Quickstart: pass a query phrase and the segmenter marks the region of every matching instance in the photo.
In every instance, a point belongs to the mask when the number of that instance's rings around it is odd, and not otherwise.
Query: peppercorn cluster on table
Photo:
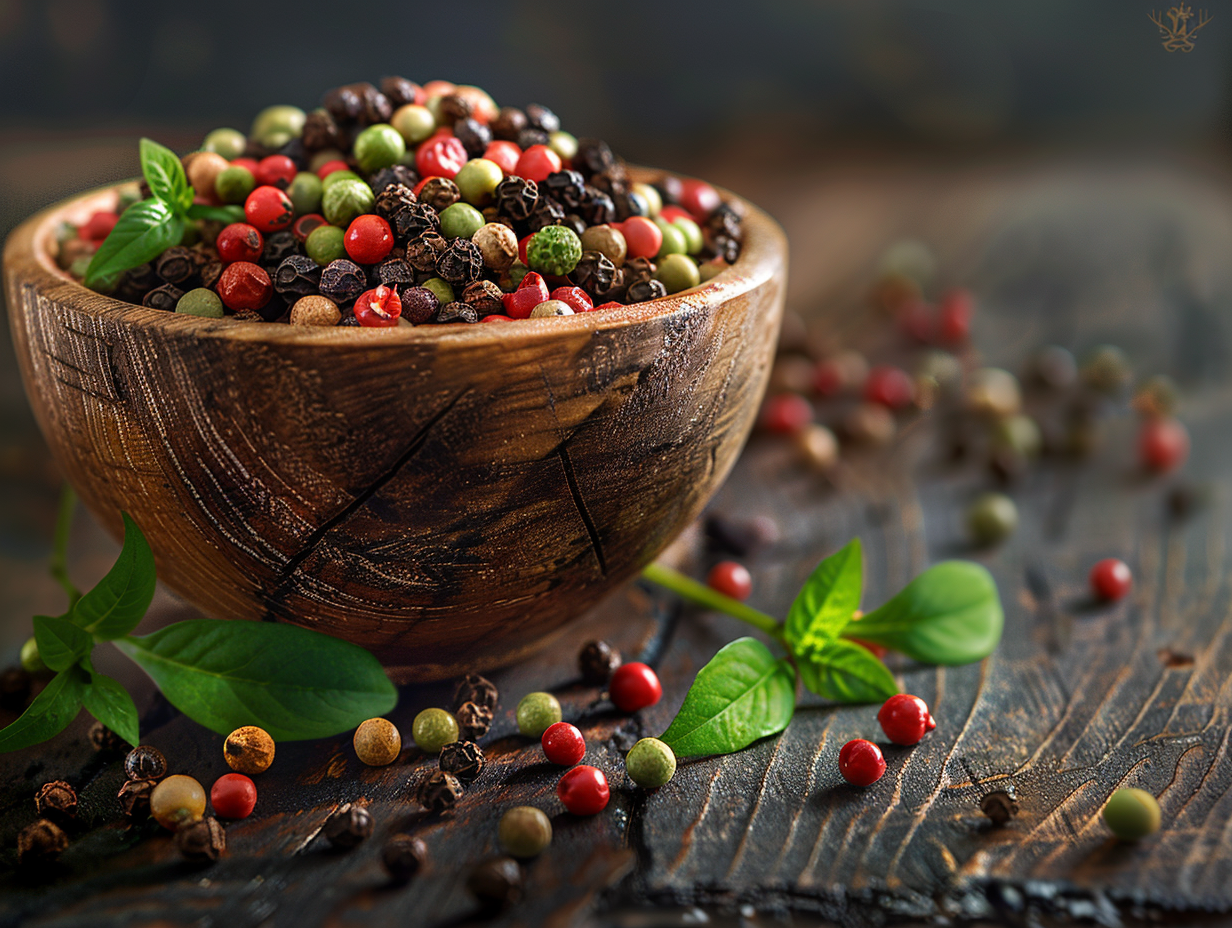
[[[1193,450],[1181,472],[1149,479],[1138,472],[1132,418],[1114,419],[1088,458],[1044,458],[1007,488],[1019,511],[1016,531],[994,548],[971,548],[962,514],[991,481],[984,463],[952,455],[951,434],[937,416],[908,416],[889,445],[844,451],[823,476],[802,464],[799,447],[769,435],[756,436],[709,510],[710,532],[695,526],[676,550],[695,577],[735,546],[753,575],[752,606],[781,617],[816,561],[858,535],[865,548],[867,610],[931,563],[958,555],[983,562],[997,578],[1007,619],[1000,648],[979,665],[929,669],[887,657],[904,690],[926,700],[938,726],[913,748],[885,747],[886,775],[864,790],[840,778],[837,752],[851,738],[878,738],[877,706],[837,707],[807,699],[785,732],[729,757],[681,760],[672,781],[657,790],[636,789],[624,776],[624,754],[639,738],[664,731],[699,668],[744,629],[734,620],[681,606],[668,595],[634,583],[574,625],[547,653],[492,676],[501,693],[492,731],[482,742],[488,765],[449,814],[428,815],[411,798],[419,777],[436,762],[410,747],[390,766],[364,767],[347,736],[279,745],[251,817],[226,826],[226,855],[210,865],[188,864],[158,827],[128,827],[115,796],[125,777],[122,759],[94,753],[84,714],[57,740],[0,759],[0,925],[461,925],[592,926],[936,923],[1157,921],[1180,924],[1232,910],[1232,688],[1232,557],[1226,501],[1232,482],[1232,328],[1225,294],[1232,292],[1232,175],[1220,165],[1124,160],[1116,167],[1064,160],[943,167],[825,163],[783,180],[730,163],[698,171],[768,207],[786,226],[794,253],[791,304],[827,342],[892,360],[903,335],[867,305],[877,256],[904,234],[930,243],[947,280],[970,288],[978,301],[971,347],[985,363],[1018,371],[1038,346],[1118,344],[1141,373],[1168,373],[1180,386]],[[55,481],[44,476],[35,439],[16,421],[0,459],[26,508],[10,510],[0,567],[10,651],[28,634],[26,616],[56,608],[60,594],[40,572],[39,527],[51,525]],[[513,710],[524,693],[549,690],[587,739],[586,763],[608,770],[612,800],[599,816],[566,814],[554,795],[560,769],[545,763],[538,743],[519,736]],[[540,806],[552,818],[552,845],[523,867],[524,897],[495,916],[483,913],[465,887],[470,866],[496,853],[499,817],[513,806]],[[165,754],[169,770],[209,783],[227,770],[221,739],[180,716],[135,676],[99,661],[137,691],[144,739]],[[665,692],[659,704],[631,715],[617,712],[577,676],[577,651],[595,637],[656,668]],[[57,866],[33,872],[16,868],[15,835],[35,818],[33,794],[51,780],[67,780],[78,792],[77,830]],[[1117,843],[1100,813],[1118,787],[1140,787],[1160,800],[1161,830],[1137,843]],[[339,805],[366,800],[374,835],[348,851],[330,847],[320,829]],[[427,862],[407,884],[392,884],[380,858],[386,838],[401,832],[423,840]],[[1131,593],[1112,605],[1092,601],[1086,572],[1107,556],[1123,559],[1134,573]],[[391,720],[406,737],[421,709],[450,704],[452,684],[404,688]],[[74,571],[102,573],[115,546],[83,517],[73,543]],[[187,617],[187,608],[161,593],[145,628]],[[778,527],[754,546],[739,528],[765,515]],[[25,410],[19,384],[4,380],[5,413]]]

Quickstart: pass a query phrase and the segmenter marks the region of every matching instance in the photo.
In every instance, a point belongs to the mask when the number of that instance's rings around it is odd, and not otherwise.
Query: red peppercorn
[[[269,302],[273,290],[271,281],[266,271],[256,264],[244,261],[238,261],[228,265],[223,271],[217,283],[217,291],[226,308],[236,311],[244,309],[257,310],[263,307]]]
[[[279,154],[275,154],[266,157],[259,161],[255,177],[258,184],[275,186],[283,190],[287,189],[297,174],[298,170],[292,158]]]
[[[256,786],[249,777],[238,773],[230,773],[222,776],[211,786],[210,801],[217,817],[232,819],[242,819],[248,817],[254,809],[257,798]]]
[[[681,182],[680,203],[698,222],[704,221],[720,204],[720,197],[714,188],[702,181],[693,179],[683,179]]]
[[[312,231],[329,223],[320,214],[310,213],[297,218],[293,224],[292,228],[292,232],[298,241],[305,242]]]
[[[362,264],[376,264],[389,255],[394,245],[394,236],[388,222],[381,217],[374,214],[361,214],[351,222],[344,236],[344,246],[349,256],[356,262]]]
[[[574,766],[584,757],[586,748],[584,737],[578,728],[568,722],[559,722],[550,726],[542,735],[541,742],[544,753],[550,762],[563,766]]]
[[[317,175],[322,181],[330,174],[340,170],[349,170],[349,167],[345,161],[339,160],[331,160],[322,165],[317,171]]]
[[[246,199],[244,206],[245,216],[248,222],[262,232],[267,233],[287,228],[293,220],[293,206],[286,193],[274,186],[264,185],[255,188]]]
[[[609,301],[594,307],[595,311],[621,307],[625,305],[615,301]]]
[[[436,176],[453,179],[461,168],[465,165],[469,157],[462,142],[451,135],[433,136],[421,144],[416,153],[416,167],[422,178]]]
[[[564,773],[557,786],[557,794],[566,810],[576,815],[593,815],[603,810],[609,802],[610,790],[604,773],[595,767],[587,765],[580,765]]]
[[[856,786],[868,786],[880,779],[886,769],[886,764],[880,748],[872,742],[862,739],[855,739],[846,743],[840,752],[839,759],[840,772],[844,779]]]
[[[1093,592],[1098,598],[1108,601],[1118,601],[1128,594],[1132,585],[1132,574],[1129,567],[1121,560],[1114,558],[1107,558],[1100,561],[1094,565],[1089,574],[1089,582]]]
[[[897,321],[901,330],[906,336],[915,341],[926,344],[933,340],[934,332],[934,323],[932,306],[920,300],[913,300],[904,304],[897,312]]]
[[[264,239],[257,229],[246,223],[233,223],[222,229],[216,240],[215,246],[220,259],[226,263],[241,261],[255,262],[259,260],[264,248]]]
[[[361,326],[370,327],[390,327],[398,325],[401,312],[401,299],[395,288],[381,285],[373,289],[364,292],[356,299],[354,313]]]
[[[478,320],[482,323],[493,322],[503,322],[514,321],[513,317],[500,314],[491,314]]]
[[[908,746],[917,744],[928,730],[929,711],[925,702],[918,697],[907,694],[897,694],[888,699],[879,710],[877,718],[885,734],[895,745]]]
[[[611,700],[618,708],[625,712],[634,712],[654,705],[662,698],[662,687],[655,671],[644,663],[633,662],[622,664],[611,676],[608,689]]]
[[[231,160],[230,166],[237,167],[242,167],[249,171],[255,177],[259,167],[259,163],[256,159],[245,157],[242,157]]]
[[[497,164],[506,175],[514,173],[522,153],[521,149],[515,142],[504,140],[495,140],[488,145],[482,157]]]
[[[587,293],[579,287],[573,286],[562,286],[554,289],[550,292],[549,299],[563,301],[577,313],[588,312],[594,308],[593,302]]]
[[[457,88],[456,84],[448,81],[438,79],[430,81],[422,86],[422,100],[425,101],[433,97],[446,96],[454,93]],[[417,103],[422,102],[417,99]]]
[[[514,319],[524,319],[529,317],[535,306],[549,299],[549,290],[541,275],[536,272],[528,272],[523,278],[517,290],[512,293],[502,295],[502,301],[507,314]]]
[[[119,220],[119,215],[111,211],[96,211],[78,230],[78,236],[83,240],[93,242],[99,242],[106,238]]]
[[[561,159],[556,152],[544,145],[532,145],[521,154],[515,167],[513,173],[522,178],[533,180],[537,183],[543,182],[550,174],[560,171],[562,167]]]
[[[662,232],[654,222],[645,217],[631,217],[622,223],[613,224],[626,239],[627,258],[631,259],[640,257],[655,258],[662,245]]]
[[[1190,443],[1188,433],[1185,427],[1180,421],[1170,418],[1159,418],[1145,420],[1141,426],[1138,438],[1139,457],[1142,463],[1148,470],[1159,473],[1167,472],[1175,469],[1182,464],[1187,457]]]
[[[937,323],[937,339],[944,344],[959,344],[967,341],[970,334],[971,321],[974,315],[974,299],[970,291],[962,288],[955,288],[946,293],[941,300]]]
[[[805,398],[793,393],[785,393],[768,398],[763,405],[760,417],[760,424],[766,430],[777,434],[792,435],[801,431],[813,421],[814,415],[813,407]]]
[[[664,205],[659,212],[659,217],[670,223],[679,218],[686,218],[693,222],[693,216],[689,211],[679,206],[673,205]]]
[[[707,578],[708,585],[719,593],[740,601],[745,601],[752,592],[752,579],[749,571],[741,564],[731,561],[723,561],[716,564],[710,571]]]
[[[884,365],[872,369],[865,384],[865,399],[892,409],[902,409],[909,405],[914,397],[914,385],[909,375],[901,369],[892,366]]]

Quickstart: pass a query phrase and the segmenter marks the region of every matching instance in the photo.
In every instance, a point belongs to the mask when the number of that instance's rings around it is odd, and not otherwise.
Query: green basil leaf
[[[67,618],[36,615],[33,619],[34,636],[38,645],[39,655],[48,668],[55,671],[64,671],[84,657],[88,656],[94,645],[93,637]]]
[[[784,635],[794,654],[798,648],[819,646],[823,641],[836,639],[859,606],[863,581],[861,540],[855,538],[839,551],[823,560],[812,573],[794,600],[784,624]]]
[[[180,158],[169,149],[147,138],[141,138],[139,145],[140,160],[143,174],[154,196],[168,205],[177,214],[184,214],[193,204],[194,191],[189,184]]]
[[[106,576],[91,590],[83,595],[70,614],[71,621],[100,640],[116,639],[128,634],[140,621],[148,609],[155,591],[156,574],[153,555],[141,530],[127,514],[122,514],[125,527],[124,543],[118,559]]]
[[[117,223],[91,259],[84,280],[86,287],[96,288],[110,285],[125,271],[151,260],[182,239],[185,220],[160,199],[150,198],[134,205],[122,213]]]
[[[73,666],[56,675],[17,720],[0,731],[0,752],[14,751],[48,740],[63,731],[76,717],[82,705],[83,692],[85,687],[85,674],[79,667]]]
[[[199,619],[177,623],[140,638],[122,638],[115,643],[151,676],[169,701],[193,720],[224,736],[243,725],[260,725],[277,741],[324,738],[356,727],[361,721],[387,713],[397,703],[397,693],[378,661],[367,650],[338,639],[292,625],[258,622]]]
[[[968,561],[946,561],[923,572],[887,603],[846,628],[843,635],[882,644],[920,662],[941,665],[959,665],[981,660],[991,654],[999,642],[1003,625],[1003,612],[995,581],[983,566]]]
[[[226,223],[245,222],[245,213],[243,207],[239,205],[216,206],[205,204],[193,204],[188,209],[186,214],[189,219],[205,219]]]
[[[821,642],[795,654],[801,679],[809,690],[825,698],[844,703],[860,703],[881,702],[900,691],[889,669],[866,648],[852,642],[841,640],[830,640]]]
[[[733,753],[759,739],[782,731],[792,718],[795,706],[795,670],[787,659],[778,659],[756,639],[745,637],[725,645],[697,675],[679,712],[661,738],[679,756]]]
[[[120,683],[111,677],[90,670],[90,681],[84,691],[83,698],[84,706],[91,715],[132,746],[139,745],[139,715],[132,697]]]

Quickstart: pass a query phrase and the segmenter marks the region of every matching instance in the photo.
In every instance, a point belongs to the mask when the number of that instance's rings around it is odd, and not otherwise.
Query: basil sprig
[[[90,657],[96,644],[109,640],[145,670],[172,704],[203,726],[224,735],[243,725],[259,725],[280,741],[326,737],[353,728],[367,718],[383,715],[396,705],[397,693],[378,661],[364,648],[293,625],[201,619],[179,622],[142,637],[130,635],[150,606],[156,581],[154,557],[138,525],[125,513],[124,546],[114,566],[94,588],[82,595],[73,588],[63,568],[67,526],[74,498],[67,490],[52,563],[72,602],[65,616],[36,616],[33,621],[40,659],[56,674],[19,719],[0,731],[0,752],[16,750],[53,738],[75,718],[82,707],[131,745],[139,742],[139,716],[131,696],[119,682],[94,670]]]
[[[88,288],[105,290],[113,287],[123,272],[147,262],[181,241],[188,218],[217,218],[193,206],[194,190],[189,184],[180,159],[171,151],[146,137],[140,140],[140,161],[143,175],[153,196],[130,206],[121,214],[117,223],[91,259],[83,281]]]
[[[886,664],[851,638],[878,643],[926,664],[957,665],[978,661],[990,655],[1000,640],[1004,616],[994,579],[984,567],[967,561],[943,561],[922,573],[882,607],[857,620],[863,582],[862,548],[859,539],[855,539],[819,564],[802,587],[783,622],[717,592],[659,563],[648,566],[643,576],[703,606],[733,615],[766,633],[788,652],[782,659],[755,638],[741,638],[721,649],[698,674],[681,709],[661,738],[680,756],[731,753],[786,728],[795,710],[797,676],[809,691],[837,703],[876,703],[900,691]]]

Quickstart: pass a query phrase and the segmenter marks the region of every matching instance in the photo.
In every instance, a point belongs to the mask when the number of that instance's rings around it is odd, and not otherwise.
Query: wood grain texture
[[[213,616],[295,622],[374,649],[399,680],[429,680],[517,661],[651,560],[698,512],[725,477],[751,428],[768,372],[784,299],[787,246],[775,222],[747,204],[747,245],[737,265],[697,290],[626,309],[503,326],[433,326],[384,330],[316,330],[179,317],[103,298],[64,278],[46,258],[52,235],[63,218],[87,213],[112,194],[103,191],[42,212],[12,233],[5,251],[5,274],[14,338],[28,393],[52,451],[87,505],[114,532],[124,509],[144,528],[167,584]]]

